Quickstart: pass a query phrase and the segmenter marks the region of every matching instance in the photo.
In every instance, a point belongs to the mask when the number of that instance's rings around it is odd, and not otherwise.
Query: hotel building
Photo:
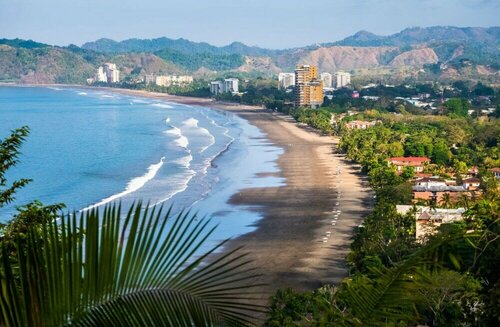
[[[323,83],[323,88],[332,88],[332,75],[329,73],[324,72],[326,73],[320,73],[320,78]]]
[[[293,73],[279,73],[278,78],[279,85],[278,86],[279,89],[287,89],[287,88],[295,85],[295,74]]]
[[[323,85],[322,81],[318,79],[317,67],[309,65],[301,65],[296,68],[295,73],[295,107],[312,107],[314,108],[320,106],[323,102]]]
[[[117,69],[116,64],[112,63],[105,63],[105,64],[99,67],[96,73],[95,79],[97,82],[110,83],[118,83],[120,80],[120,71]]]
[[[335,74],[335,87],[338,89],[346,86],[351,84],[351,75],[350,73],[342,72],[338,72],[336,73]]]
[[[229,79],[225,79],[222,81],[212,81],[210,85],[210,90],[212,94],[216,95],[222,93],[226,93],[231,92],[229,93],[235,94],[239,93],[239,80],[235,78],[227,78]]]

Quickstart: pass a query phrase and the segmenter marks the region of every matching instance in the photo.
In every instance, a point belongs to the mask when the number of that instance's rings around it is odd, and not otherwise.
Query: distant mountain
[[[83,83],[86,78],[93,76],[97,67],[107,61],[116,62],[124,78],[139,76],[146,74],[191,74],[205,77],[217,74],[249,74],[248,76],[272,76],[281,71],[292,71],[297,64],[315,64],[321,72],[351,71],[358,77],[368,76],[373,79],[379,76],[402,79],[426,78],[430,80],[449,79],[480,79],[499,84],[500,76],[500,27],[485,28],[437,26],[425,28],[409,28],[393,35],[383,36],[366,31],[361,31],[340,41],[291,49],[275,50],[251,46],[236,42],[220,47],[203,42],[195,42],[184,39],[172,39],[165,37],[153,39],[130,39],[118,42],[110,39],[102,39],[79,46],[58,47],[30,40],[0,39],[0,81],[17,81],[29,83]]]
[[[31,49],[49,47],[50,45],[37,42],[31,40],[13,39],[0,39],[0,45],[5,45],[17,48],[22,48]]]
[[[424,43],[447,42],[470,42],[486,44],[487,43],[494,43],[498,45],[500,41],[500,27],[492,27],[488,28],[476,27],[462,27],[440,26],[426,28],[416,27],[408,28],[400,32],[386,36],[379,36],[366,31],[361,31],[340,41],[324,44],[322,45],[327,46],[339,45],[350,46],[378,46],[382,45],[391,46],[410,46]]]
[[[360,47],[375,46],[391,46],[406,49],[417,47],[425,47],[433,49],[438,57],[439,61],[444,62],[457,59],[468,59],[478,63],[500,66],[500,27],[492,27],[488,28],[476,27],[466,27],[436,26],[424,28],[416,27],[408,28],[398,33],[386,36],[380,36],[364,31],[359,32],[338,42],[323,44],[323,46],[356,46]],[[457,55],[456,49],[461,49],[459,55]]]
[[[100,39],[96,41],[83,44],[82,48],[98,52],[107,53],[145,52],[155,52],[166,49],[174,50],[186,54],[197,54],[204,53],[218,55],[224,55],[233,54],[259,56],[268,56],[276,54],[279,51],[261,48],[253,46],[248,46],[240,42],[234,42],[226,46],[221,47],[217,47],[204,42],[194,42],[182,38],[178,39],[172,39],[164,37],[153,39],[129,39],[119,42],[109,39]]]

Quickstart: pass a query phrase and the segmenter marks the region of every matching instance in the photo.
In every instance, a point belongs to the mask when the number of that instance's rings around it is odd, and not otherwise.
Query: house
[[[472,198],[472,191],[469,191],[464,185],[458,186],[448,185],[444,182],[440,184],[434,183],[431,185],[415,185],[412,187],[413,199],[414,202],[427,201],[431,200],[439,203],[443,201],[445,194],[449,195],[450,199],[453,201],[457,201],[461,195],[465,195]]]
[[[399,214],[406,214],[412,210],[414,210],[416,225],[416,232],[415,236],[418,241],[423,242],[425,236],[434,234],[439,226],[445,223],[450,223],[463,220],[465,211],[465,208],[447,209],[436,209],[423,206],[401,205],[397,205],[396,209]]]
[[[431,162],[430,158],[424,157],[393,157],[388,159],[387,160],[389,164],[389,165],[393,165],[396,166],[397,172],[401,172],[404,168],[405,167],[413,167],[415,172],[419,173],[423,172],[424,168],[425,165]]]
[[[479,172],[479,170],[477,166],[474,166],[470,167],[467,171],[466,176],[469,177],[473,177],[477,176],[477,175]]]
[[[494,174],[494,176],[498,179],[500,179],[500,167],[496,167],[489,170]]]
[[[467,190],[478,190],[481,183],[481,180],[478,178],[473,177],[471,178],[464,179],[462,183]]]

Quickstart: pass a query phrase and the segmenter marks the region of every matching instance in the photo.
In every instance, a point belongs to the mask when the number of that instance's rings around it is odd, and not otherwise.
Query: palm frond
[[[2,318],[6,326],[30,325],[35,326],[57,326],[66,325],[89,326],[123,326],[127,325],[164,326],[193,326],[248,325],[253,323],[252,314],[262,308],[255,305],[257,284],[250,283],[258,276],[249,266],[250,261],[237,249],[212,259],[211,255],[225,245],[225,240],[202,253],[203,246],[216,227],[212,225],[209,219],[199,219],[185,211],[172,218],[170,209],[164,214],[162,208],[149,208],[138,203],[133,205],[124,216],[120,206],[107,206],[101,214],[97,208],[81,214],[79,218],[74,215],[68,215],[29,231],[27,241],[18,243],[17,256],[12,261],[11,254],[3,250],[1,261],[2,268],[0,302],[2,306]]]
[[[448,259],[449,251],[442,250],[451,244],[464,239],[464,235],[446,234],[437,236],[397,266],[380,270],[372,269],[371,273],[379,277],[372,279],[348,279],[345,283],[346,288],[347,304],[352,314],[365,324],[375,325],[379,324],[383,325],[387,321],[406,321],[415,319],[417,313],[414,307],[413,298],[410,296],[414,282],[417,277],[421,280],[426,278],[424,272],[441,267],[444,260]],[[465,238],[477,238],[476,234],[468,234]],[[455,253],[455,259],[460,258],[460,253]],[[466,249],[457,248],[462,251]]]

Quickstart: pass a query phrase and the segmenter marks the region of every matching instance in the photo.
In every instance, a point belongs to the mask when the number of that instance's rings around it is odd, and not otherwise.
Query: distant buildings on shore
[[[278,78],[278,88],[281,89],[287,89],[287,88],[295,86],[295,74],[293,73],[279,73]]]
[[[226,93],[239,94],[239,80],[235,78],[228,78],[221,81],[212,81],[210,84],[210,90],[213,95],[217,95],[222,93]]]
[[[95,77],[95,81],[99,82],[112,84],[114,83],[118,83],[120,80],[120,72],[117,68],[116,64],[112,63],[106,63],[101,66],[98,69]]]
[[[295,97],[294,101],[296,107],[310,107],[315,108],[320,106],[323,102],[323,82],[318,79],[318,74],[316,66],[308,65],[300,65],[295,70]]]
[[[326,89],[332,88],[332,82],[333,82],[332,78],[332,74],[325,72],[324,72],[320,74],[320,78],[323,83],[323,88]]]
[[[283,72],[278,74],[278,88],[284,90],[290,91],[292,87],[295,95],[294,103],[296,107],[318,107],[323,103],[324,91],[331,99],[331,92],[335,88],[339,89],[340,88],[345,87],[351,84],[351,77],[350,73],[344,72],[336,72],[333,76],[331,73],[325,72],[318,75],[318,71],[316,66],[308,65],[298,65],[294,73],[287,73]]]
[[[340,89],[338,88],[346,87],[346,86],[351,84],[351,74],[346,72],[336,72],[334,76],[335,76],[335,88]]]
[[[193,77],[188,75],[145,75],[144,78],[144,83],[147,85],[154,84],[160,86],[168,87],[173,86],[185,86],[193,83]]]

